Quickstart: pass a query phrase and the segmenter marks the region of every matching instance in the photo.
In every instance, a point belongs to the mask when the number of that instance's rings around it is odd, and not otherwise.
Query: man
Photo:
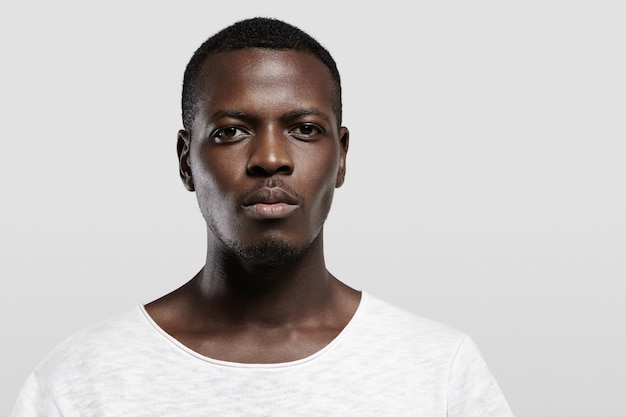
[[[195,53],[185,71],[182,100],[184,129],[177,134],[181,178],[186,188],[195,192],[207,227],[207,251],[205,267],[185,285],[152,303],[84,330],[65,341],[42,362],[26,382],[14,411],[14,417],[87,415],[106,416],[463,416],[511,416],[511,411],[473,343],[467,336],[441,325],[403,312],[341,283],[325,268],[322,232],[335,189],[344,182],[349,133],[341,124],[341,86],[336,64],[328,52],[311,37],[295,27],[273,19],[257,18],[238,22],[208,39]]]

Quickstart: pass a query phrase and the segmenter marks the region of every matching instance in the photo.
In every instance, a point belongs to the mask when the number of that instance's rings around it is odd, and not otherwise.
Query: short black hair
[[[255,17],[237,22],[221,30],[209,38],[197,49],[187,65],[184,75],[182,93],[182,115],[183,125],[186,130],[190,131],[196,109],[198,94],[196,88],[195,79],[202,63],[207,56],[220,52],[251,48],[260,48],[284,50],[294,50],[312,53],[322,61],[328,68],[335,86],[333,110],[337,119],[338,127],[341,126],[342,112],[341,87],[340,76],[335,61],[327,50],[317,41],[299,28],[277,19],[260,17]]]

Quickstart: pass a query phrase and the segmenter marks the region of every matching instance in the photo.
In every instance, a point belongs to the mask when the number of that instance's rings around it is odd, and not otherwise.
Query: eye
[[[301,124],[290,130],[291,134],[298,139],[305,140],[313,139],[315,136],[323,133],[323,129],[315,125],[311,124]]]
[[[216,143],[227,143],[239,141],[244,139],[250,136],[249,132],[242,128],[234,126],[228,126],[217,129],[211,136]]]

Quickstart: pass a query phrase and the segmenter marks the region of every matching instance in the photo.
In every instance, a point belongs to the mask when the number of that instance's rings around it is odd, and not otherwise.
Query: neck
[[[198,307],[214,319],[218,317],[221,322],[237,323],[256,323],[262,325],[279,325],[304,320],[317,314],[330,304],[338,282],[327,270],[324,262],[322,232],[318,236],[308,248],[297,256],[290,256],[287,262],[268,265],[246,261],[228,251],[222,250],[221,245],[213,239],[209,238],[207,256],[205,266],[191,283]]]
[[[358,306],[360,294],[336,279],[325,268],[321,233],[308,249],[296,257],[289,257],[290,261],[273,267],[249,263],[218,249],[220,245],[210,242],[206,265],[192,280],[175,291],[147,305],[146,309],[153,319],[168,333],[193,350],[207,356],[228,361],[252,363],[275,363],[300,359],[317,351],[330,342],[348,323]]]

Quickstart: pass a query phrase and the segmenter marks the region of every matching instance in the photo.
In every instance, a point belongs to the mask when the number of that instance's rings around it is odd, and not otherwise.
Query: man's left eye
[[[291,130],[291,133],[300,138],[308,138],[312,136],[317,134],[322,133],[322,130],[316,126],[311,124],[304,124],[297,127]]]

